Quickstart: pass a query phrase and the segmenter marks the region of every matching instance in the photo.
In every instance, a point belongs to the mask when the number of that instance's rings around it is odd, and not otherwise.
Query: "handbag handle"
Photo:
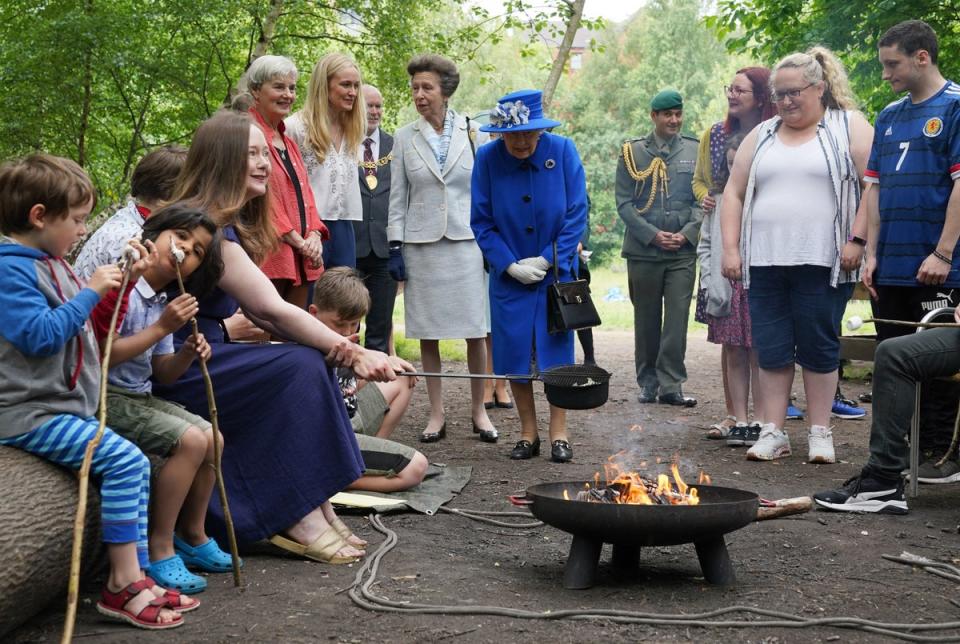
[[[555,277],[555,282],[559,284],[560,280],[558,265],[558,252],[557,243],[555,239],[552,244],[553,248],[554,258],[553,266]]]

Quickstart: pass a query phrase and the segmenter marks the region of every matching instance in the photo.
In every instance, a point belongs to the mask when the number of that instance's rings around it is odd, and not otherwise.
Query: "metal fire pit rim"
[[[701,503],[697,505],[675,504],[655,504],[649,505],[641,504],[603,503],[591,501],[584,501],[574,498],[564,499],[561,494],[548,494],[542,491],[542,488],[558,486],[576,486],[570,489],[584,489],[586,485],[595,486],[595,481],[558,481],[538,483],[530,486],[524,491],[529,498],[533,498],[531,492],[545,498],[593,506],[599,505],[604,506],[613,506],[653,508],[697,507],[706,506],[715,507],[726,504],[738,504],[746,501],[750,498],[756,499],[759,505],[759,494],[748,490],[709,484],[689,484],[690,488],[706,489],[712,493],[717,492],[724,494],[732,493],[738,495],[747,495],[741,498],[724,499],[719,501],[705,501],[701,496]]]

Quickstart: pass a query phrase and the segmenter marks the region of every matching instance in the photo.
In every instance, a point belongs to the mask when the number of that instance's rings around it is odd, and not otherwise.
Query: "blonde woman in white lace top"
[[[349,56],[332,52],[318,61],[312,72],[303,109],[286,119],[287,135],[297,142],[303,157],[319,215],[329,229],[331,238],[325,242],[323,253],[326,268],[342,265],[356,267],[356,247],[352,221],[363,220],[359,185],[357,178],[358,150],[364,137],[366,108],[360,90],[362,82],[358,66]]]

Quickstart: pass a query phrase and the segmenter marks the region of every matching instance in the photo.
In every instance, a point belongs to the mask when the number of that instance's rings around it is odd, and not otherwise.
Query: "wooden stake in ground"
[[[205,386],[208,405],[208,411],[212,427],[214,443],[214,466],[219,497],[224,515],[232,562],[233,574],[235,586],[239,587],[242,583],[240,561],[234,527],[229,506],[221,469],[222,447],[219,430],[218,417],[212,382],[205,360],[201,359],[199,363]],[[171,237],[171,252],[174,257],[178,283],[181,294],[187,294],[180,269],[180,264],[184,258],[184,254]],[[200,334],[198,322],[194,316],[191,320],[194,337],[198,338]]]
[[[125,291],[130,279],[130,270],[137,257],[129,252],[137,253],[134,249],[128,247],[121,262],[123,274],[118,298],[111,317],[108,336],[105,343],[101,367],[98,418],[99,422],[97,432],[87,445],[79,473],[78,503],[75,521],[68,586],[67,606],[62,643],[66,644],[72,641],[78,602],[80,569],[90,471],[92,464],[92,458],[102,438],[106,424],[106,408],[107,380],[114,333],[122,301],[122,295]]]

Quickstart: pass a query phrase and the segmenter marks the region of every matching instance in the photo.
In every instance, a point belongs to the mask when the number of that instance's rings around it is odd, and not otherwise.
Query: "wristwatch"
[[[848,237],[848,241],[863,247],[867,246],[866,245],[866,240],[858,236],[851,235]]]

